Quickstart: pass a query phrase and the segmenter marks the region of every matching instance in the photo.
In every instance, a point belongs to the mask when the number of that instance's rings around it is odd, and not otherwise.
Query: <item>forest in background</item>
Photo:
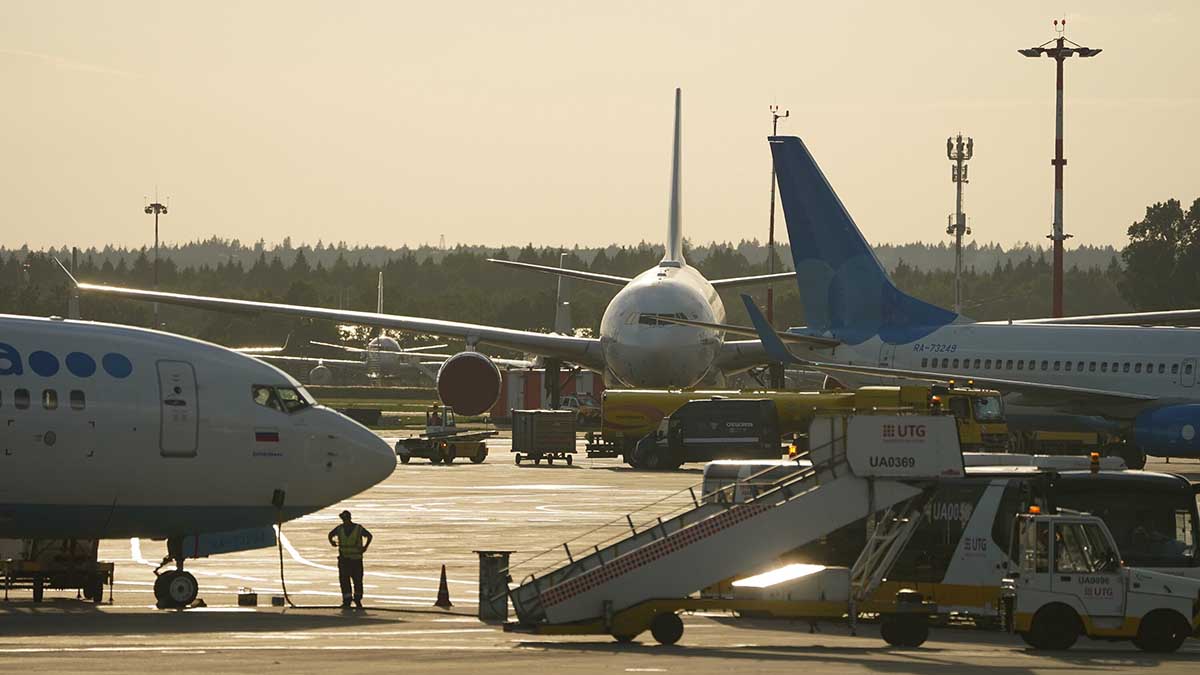
[[[273,247],[260,242],[251,245],[217,239],[161,248],[158,280],[161,290],[371,311],[375,308],[378,272],[385,274],[385,312],[548,332],[553,324],[556,281],[552,276],[511,269],[487,262],[488,256],[557,267],[561,250],[549,247],[472,247],[397,249],[337,245],[293,246],[289,240]],[[981,320],[1047,316],[1049,309],[1050,269],[1046,250],[1030,246],[1004,249],[994,244],[967,248],[963,313]],[[251,317],[160,306],[160,321],[167,330],[228,345],[278,345],[290,334],[297,353],[317,353],[307,340],[335,341],[346,338],[332,323],[270,316]],[[55,255],[70,267],[71,250],[0,249],[0,306],[5,312],[36,315],[66,314],[68,279],[52,260]],[[1117,249],[1085,247],[1068,251],[1065,306],[1072,315],[1134,310],[1119,291],[1124,272]],[[953,305],[953,249],[944,245],[908,244],[876,246],[876,253],[901,289],[941,306]],[[73,273],[82,281],[146,288],[154,286],[153,250],[108,248],[79,251]],[[685,257],[710,279],[767,273],[767,248],[756,240],[685,247]],[[567,250],[566,266],[630,277],[656,264],[662,255],[662,246],[642,245]],[[574,324],[582,334],[596,334],[602,313],[617,287],[572,280],[570,294]],[[147,326],[153,323],[151,305],[85,295],[80,303],[83,318]],[[779,326],[804,325],[803,311],[795,283],[775,283],[776,315]],[[731,323],[749,324],[736,290],[723,294]],[[777,271],[792,268],[786,244],[777,249]],[[765,301],[765,288],[749,289],[762,305]],[[405,336],[408,344],[430,342],[418,336]],[[351,340],[363,340],[368,331],[360,331]]]

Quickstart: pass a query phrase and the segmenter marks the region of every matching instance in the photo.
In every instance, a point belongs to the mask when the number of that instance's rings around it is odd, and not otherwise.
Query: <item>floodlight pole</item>
[[[768,241],[768,274],[775,274],[775,227],[776,177],[774,160],[771,165],[769,230]],[[778,390],[785,386],[784,369],[782,363],[772,363],[768,368],[770,388]],[[766,291],[766,316],[768,324],[773,328],[774,324],[773,299],[773,285],[768,283]],[[783,114],[779,114],[779,105],[771,104],[770,109],[772,117],[772,136],[776,136],[779,119],[790,117],[790,110],[785,110]]]
[[[145,214],[154,214],[154,289],[158,292],[159,280],[159,216],[167,214],[167,207],[157,201],[143,207]],[[153,305],[154,328],[159,329],[158,303],[156,301]]]
[[[966,222],[966,217],[963,211],[963,184],[968,183],[968,167],[966,162],[973,157],[973,139],[969,137],[965,139],[960,132],[956,137],[947,138],[947,158],[955,163],[952,167],[952,180],[956,185],[956,211],[950,218],[946,232],[955,237],[955,261],[954,308],[956,313],[961,314],[962,302],[962,244],[964,236],[972,233]]]
[[[1063,293],[1064,241],[1072,236],[1063,232],[1063,176],[1066,160],[1063,155],[1064,97],[1064,59],[1074,56],[1089,58],[1101,53],[1101,49],[1084,47],[1065,38],[1065,19],[1053,21],[1058,38],[1032,48],[1017,50],[1024,56],[1034,58],[1044,55],[1054,59],[1056,63],[1056,99],[1055,156],[1052,162],[1055,173],[1054,202],[1054,218],[1052,232],[1048,237],[1053,243],[1053,266],[1052,317],[1063,317]]]

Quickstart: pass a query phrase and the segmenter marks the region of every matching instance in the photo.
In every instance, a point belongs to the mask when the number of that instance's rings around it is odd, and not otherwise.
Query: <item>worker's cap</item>
[[[351,512],[347,510],[343,510],[339,515],[340,518],[350,518],[351,516]]]

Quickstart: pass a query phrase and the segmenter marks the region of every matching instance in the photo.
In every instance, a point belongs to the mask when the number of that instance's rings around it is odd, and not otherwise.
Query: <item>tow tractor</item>
[[[1035,649],[1068,650],[1081,634],[1097,640],[1130,640],[1144,652],[1175,652],[1189,636],[1195,634],[1200,620],[1200,580],[1124,566],[1112,534],[1102,519],[1086,513],[1061,509],[1057,515],[1042,514],[1033,506],[1030,513],[1016,515],[1012,557],[1016,565],[1002,582],[1001,619],[1006,627]]]
[[[408,464],[414,456],[427,459],[433,464],[443,463],[450,464],[458,457],[468,458],[472,463],[479,464],[485,460],[488,454],[485,440],[499,433],[494,430],[461,430],[457,427],[453,409],[435,404],[425,412],[425,432],[418,436],[398,440],[395,449],[401,463]]]

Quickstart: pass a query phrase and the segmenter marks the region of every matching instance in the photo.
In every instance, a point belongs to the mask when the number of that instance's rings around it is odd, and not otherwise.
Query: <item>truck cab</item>
[[[656,431],[639,440],[634,453],[634,466],[651,469],[674,469],[688,462],[706,462],[721,459],[779,459],[783,453],[776,403],[771,399],[715,398],[687,402],[661,421]]]
[[[1149,652],[1174,652],[1195,631],[1200,617],[1200,580],[1125,566],[1116,543],[1104,521],[1090,514],[1063,510],[1055,515],[1041,514],[1035,506],[1030,513],[1016,515],[1009,574],[1002,581],[1001,617],[1007,628],[1036,649],[1064,650],[1070,648],[1081,634],[1095,639],[1130,640],[1139,648]]]

